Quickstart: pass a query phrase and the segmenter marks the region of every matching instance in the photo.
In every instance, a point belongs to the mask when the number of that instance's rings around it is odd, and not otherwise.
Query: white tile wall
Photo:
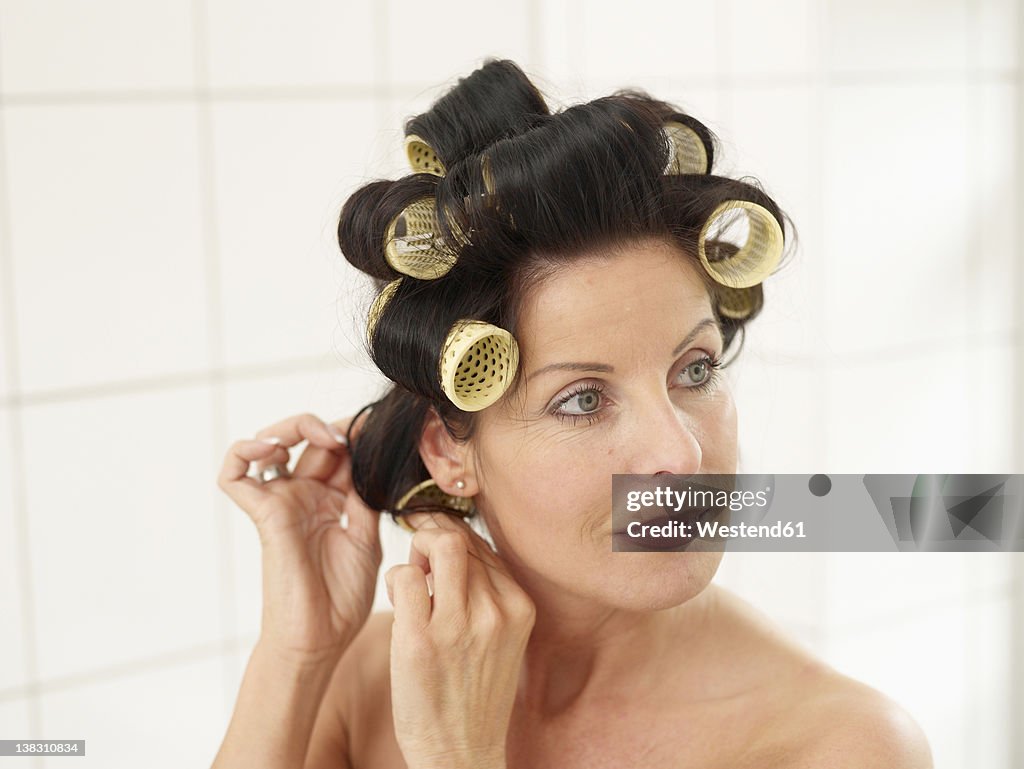
[[[1021,354],[1013,345],[1000,343],[986,344],[969,343],[963,354],[962,368],[968,373],[969,403],[983,406],[974,409],[968,424],[970,453],[957,467],[964,468],[959,472],[984,473],[1012,473],[1021,471],[1021,462],[1013,459],[1013,431],[1006,429],[1017,407],[1016,401],[1019,396],[1019,387],[1015,384],[1014,367],[1014,356]]]
[[[575,10],[579,22],[570,29],[570,35],[579,36],[582,52],[580,67],[590,81],[613,87],[631,85],[654,87],[658,81],[683,80],[712,77],[724,69],[725,53],[718,44],[722,21],[720,5],[692,0],[660,0],[645,4],[642,12],[635,6],[609,0],[578,3]]]
[[[26,391],[72,387],[200,369],[208,365],[205,272],[199,220],[195,106],[185,103],[9,107],[5,109],[11,238],[15,282],[20,381]]]
[[[59,735],[86,741],[86,753],[74,763],[87,769],[130,769],[141,764],[156,769],[186,766],[204,766],[212,762],[226,729],[221,706],[221,661],[217,656],[210,655],[192,660],[176,661],[158,668],[129,671],[98,680],[57,689],[42,695],[42,732],[48,739]],[[69,758],[56,756],[46,758],[43,765],[46,769],[65,767]]]
[[[964,32],[969,17],[967,0],[942,0],[936,3],[925,0],[903,0],[898,3],[886,3],[882,0],[869,0],[857,3],[832,0],[827,3],[827,36],[824,50],[827,67],[836,73],[859,74],[897,71],[910,74],[932,71],[959,72],[967,65],[967,37]],[[921,33],[927,23],[927,34]]]
[[[373,4],[368,0],[352,0],[342,3],[325,0],[303,0],[285,3],[260,3],[256,6],[240,0],[210,0],[204,4],[209,45],[209,83],[215,87],[246,87],[255,88],[321,85],[372,85],[378,37],[374,24]]]
[[[376,122],[373,105],[368,99],[342,102],[226,103],[216,105],[213,112],[217,227],[226,362],[230,365],[263,364],[279,360],[320,354],[330,348],[336,316],[340,286],[333,280],[334,263],[345,262],[337,247],[337,218],[341,203],[353,189],[371,178],[375,170],[367,166],[361,153],[374,139]]]
[[[0,697],[4,690],[20,689],[30,682],[28,651],[25,644],[25,615],[23,569],[26,559],[21,546],[19,512],[16,507],[15,460],[12,450],[12,413],[6,408],[0,407],[0,533],[0,617],[3,617],[4,632],[0,633]]]
[[[735,362],[726,368],[733,383],[732,392],[736,404],[739,440],[739,472],[750,473],[758,472],[791,473],[807,472],[821,462],[822,440],[811,430],[802,429],[802,425],[822,424],[824,417],[818,397],[825,380],[819,366],[797,362],[790,362],[767,353],[762,354],[757,346],[758,340],[752,334],[744,344],[744,349]]]
[[[971,559],[979,554],[934,552],[902,553],[850,553],[831,553],[827,565],[829,602],[823,615],[825,622],[833,632],[852,632],[867,626],[887,626],[923,610],[938,608],[965,600],[972,592],[969,572]]]
[[[968,63],[972,68],[984,71],[1005,73],[1018,65],[1020,61],[1021,19],[1021,5],[1015,0],[978,0],[968,4]]]
[[[751,0],[736,0],[726,5],[729,45],[728,70],[732,75],[755,77],[762,80],[781,77],[804,76],[816,69],[818,52],[820,46],[817,4],[808,0],[784,0],[768,3]]]
[[[221,639],[225,633],[218,600],[218,559],[223,551],[214,520],[215,458],[211,450],[211,397],[207,386],[184,386],[156,392],[124,393],[26,407],[22,412],[27,513],[39,675],[45,679],[83,673],[127,661],[136,661]]]
[[[1019,257],[1015,256],[1016,229],[1021,207],[1019,183],[1014,174],[1019,151],[1016,140],[1020,133],[1015,114],[1017,89],[1012,82],[981,82],[973,85],[968,96],[968,148],[967,155],[969,188],[968,209],[969,219],[964,255],[967,267],[965,277],[969,297],[968,326],[976,343],[994,334],[1003,335],[1013,325],[1014,285],[1013,276],[1021,271]]]
[[[3,726],[4,732],[4,739],[28,739],[39,738],[30,731],[29,701],[24,699],[17,700],[0,700],[0,722]],[[0,758],[0,762],[6,762],[6,765],[21,766],[28,766],[25,758],[16,757]]]
[[[143,739],[162,746],[150,766],[210,762],[224,733],[260,623],[260,542],[250,521],[215,486],[228,443],[303,410],[337,419],[377,396],[383,383],[359,350],[367,303],[366,283],[337,252],[335,229],[339,204],[364,181],[405,174],[401,126],[489,56],[509,56],[524,66],[555,109],[627,86],[640,86],[705,121],[723,140],[716,173],[754,176],[795,220],[800,241],[788,264],[765,284],[766,306],[729,374],[740,418],[741,470],[753,472],[1006,472],[1022,470],[1012,442],[1019,395],[1019,216],[1021,0],[700,2],[559,0],[505,4],[500,22],[484,4],[452,0],[424,8],[407,0],[243,5],[235,0],[92,2],[0,0],[0,184],[10,201],[0,212],[0,298],[0,362],[0,608],[0,659],[0,737],[28,736],[30,713],[42,714],[39,737],[80,734],[96,766],[135,765]],[[833,665],[899,700],[926,729],[939,767],[1011,767],[1010,658],[1011,567],[1020,554],[818,554],[728,552],[716,577]],[[385,553],[373,611],[389,611],[382,573],[407,557],[410,536],[386,519],[380,521]],[[28,521],[29,549],[18,551],[16,520]],[[11,472],[20,465],[25,497],[19,502]],[[21,420],[21,444],[8,432],[14,416]]]
[[[391,0],[386,5],[387,20],[384,41],[387,71],[395,84],[435,88],[446,82],[451,85],[480,65],[487,57],[506,58],[529,63],[534,44],[531,37],[529,3],[508,3],[502,6],[500,16],[495,15],[493,7],[471,0],[449,0],[426,7],[415,0]]]
[[[795,232],[787,232],[787,251],[776,273],[763,283],[766,299],[762,313],[751,327],[752,334],[757,334],[756,349],[788,354],[806,362],[819,355],[825,340],[821,326],[812,320],[820,314],[821,299],[819,289],[827,265],[816,246],[821,236],[821,227],[807,212],[815,210],[815,170],[820,159],[815,153],[816,141],[814,92],[808,85],[774,87],[738,86],[731,90],[728,109],[732,120],[727,132],[729,154],[736,176],[752,176],[792,219]]]
[[[4,399],[14,387],[12,366],[14,351],[9,348],[8,338],[9,314],[13,315],[13,289],[9,284],[7,277],[7,272],[11,264],[9,250],[6,246],[9,230],[4,214],[0,212],[0,399]],[[0,205],[3,205],[3,189],[0,187]],[[0,142],[3,135],[3,127],[0,123]]]
[[[840,86],[829,91],[824,130],[824,233],[823,254],[827,255],[825,285],[827,339],[836,353],[862,352],[883,347],[907,346],[924,341],[947,343],[964,337],[966,309],[964,252],[967,246],[967,214],[966,87],[957,83]]]
[[[866,354],[857,362],[835,364],[827,370],[824,424],[832,426],[827,434],[829,466],[832,472],[854,473],[881,472],[889,473],[946,472],[962,467],[970,460],[971,374],[960,375],[967,352],[959,346],[927,353],[904,350]]]
[[[123,89],[141,90],[190,87],[194,80],[194,45],[193,4],[167,0],[148,0],[144,4],[120,0],[91,0],[87,4],[71,0],[45,0],[38,2],[3,0],[0,4],[0,83],[5,94],[69,93]]]
[[[981,596],[967,602],[962,621],[965,627],[968,650],[967,665],[970,684],[966,706],[966,730],[971,760],[979,766],[992,767],[1012,766],[1011,749],[1004,735],[1016,733],[1019,728],[1019,719],[1014,715],[1011,703],[1012,681],[1006,673],[1014,668],[1013,656],[1017,655],[1010,642],[1011,632],[1012,600],[1008,591],[986,597]]]

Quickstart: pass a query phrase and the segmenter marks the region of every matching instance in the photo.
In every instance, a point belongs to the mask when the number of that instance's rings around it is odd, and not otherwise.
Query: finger
[[[422,512],[407,514],[406,518],[416,529],[441,527],[461,531],[466,535],[470,544],[468,551],[470,557],[484,567],[484,571],[493,589],[504,597],[516,597],[522,589],[512,576],[507,564],[491,547],[466,521],[455,515],[442,513]]]
[[[340,464],[345,461],[346,448],[340,445],[334,449],[310,445],[302,450],[292,473],[294,477],[307,478],[325,482],[333,476]]]
[[[325,422],[311,413],[303,413],[283,420],[260,430],[254,437],[258,439],[270,437],[278,437],[281,441],[281,445],[285,447],[292,447],[306,439],[310,444],[326,449],[343,450],[344,446],[334,436]]]
[[[433,615],[449,620],[466,615],[470,590],[468,545],[465,536],[454,530],[437,527],[419,529],[413,536],[410,548],[409,563],[418,567],[423,573],[432,575],[434,607]],[[483,574],[476,574],[474,588],[482,587],[479,580],[488,578]]]
[[[347,530],[350,537],[370,548],[380,548],[380,512],[366,505],[360,496],[353,491],[344,494],[344,500],[341,510],[341,517],[347,525]]]
[[[427,527],[440,527],[460,531],[466,535],[471,546],[470,552],[488,565],[497,568],[505,568],[504,564],[491,547],[464,519],[457,515],[439,512],[424,512],[406,513],[404,517],[414,528]]]
[[[431,599],[428,593],[425,575],[419,567],[407,564],[399,564],[386,571],[385,578],[389,596],[394,607],[394,623],[398,631],[407,635],[424,632],[429,625],[431,610]]]
[[[260,482],[247,476],[248,471],[251,463],[274,453],[279,447],[256,440],[238,440],[229,447],[217,479],[218,486],[237,504],[249,514],[268,494]]]
[[[250,469],[249,477],[253,477],[258,480],[261,473],[266,467],[277,464],[287,466],[291,460],[291,456],[287,448],[281,446],[277,446],[272,453],[255,461]]]
[[[346,460],[346,456],[350,457],[350,453],[337,454],[342,458],[327,470],[319,471],[316,477],[333,487],[347,493],[352,490],[351,475],[351,459]],[[349,441],[355,441],[366,424],[367,418],[373,407],[372,404],[360,410],[356,415],[342,418],[329,423],[329,427],[334,429],[345,438],[344,447],[349,448]],[[353,426],[353,419],[357,420]],[[314,452],[313,457],[317,456]]]

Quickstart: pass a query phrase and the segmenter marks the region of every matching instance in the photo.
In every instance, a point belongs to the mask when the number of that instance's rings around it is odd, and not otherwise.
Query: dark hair
[[[763,301],[760,283],[746,290],[751,303],[745,318],[721,313],[715,298],[722,289],[697,261],[697,236],[713,211],[726,200],[748,200],[767,209],[786,233],[788,218],[758,184],[710,174],[719,140],[704,124],[674,106],[631,88],[551,114],[540,92],[513,61],[488,59],[423,113],[407,121],[404,135],[419,137],[433,152],[433,168],[395,180],[373,181],[358,189],[343,205],[338,226],[339,245],[347,261],[373,278],[378,291],[395,279],[403,278],[381,311],[367,342],[369,356],[393,384],[373,406],[353,446],[353,480],[356,491],[371,508],[393,511],[397,500],[414,485],[430,476],[418,453],[418,441],[432,406],[453,438],[464,441],[473,435],[474,414],[458,409],[441,389],[437,363],[446,336],[456,319],[470,318],[491,323],[516,335],[520,299],[536,282],[589,251],[633,244],[652,238],[674,243],[696,263],[724,333],[726,352],[746,323],[758,315]],[[389,225],[410,203],[427,196],[433,199],[442,242],[459,244],[452,268],[440,278],[423,280],[401,275],[384,258]],[[672,149],[662,129],[670,119],[691,128],[702,142],[708,165],[703,173],[665,173]],[[723,240],[705,244],[710,262],[735,254],[737,246]]]

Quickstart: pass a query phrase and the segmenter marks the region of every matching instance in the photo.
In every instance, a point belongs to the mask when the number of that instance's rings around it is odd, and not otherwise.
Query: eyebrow
[[[604,363],[596,362],[566,362],[564,363],[553,363],[536,370],[528,375],[528,379],[532,379],[544,373],[557,370],[580,371],[595,371],[609,373],[614,373],[614,367]],[[677,346],[671,353],[673,357],[677,355],[699,335],[705,328],[712,327],[716,328],[724,340],[724,336],[720,323],[715,318],[705,318],[697,324]]]

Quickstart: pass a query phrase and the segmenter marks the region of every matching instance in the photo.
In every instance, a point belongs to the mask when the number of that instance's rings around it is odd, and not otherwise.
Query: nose
[[[639,447],[638,456],[638,473],[648,475],[676,474],[690,476],[698,473],[702,462],[702,451],[693,416],[677,406],[666,397],[641,412],[638,416]]]

